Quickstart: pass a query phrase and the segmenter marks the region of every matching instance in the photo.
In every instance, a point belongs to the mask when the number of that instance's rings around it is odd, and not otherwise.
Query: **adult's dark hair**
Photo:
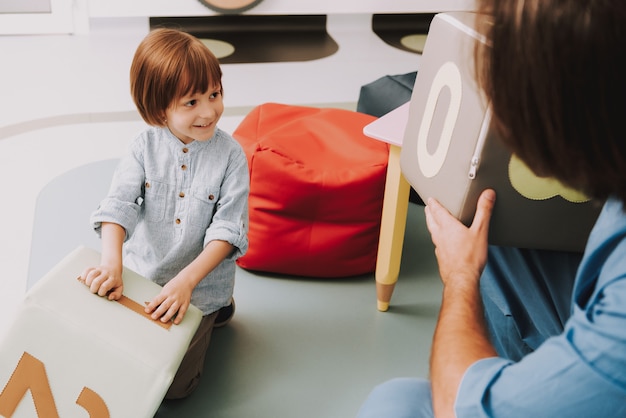
[[[495,126],[503,141],[538,175],[552,176],[592,197],[603,199],[614,194],[626,203],[626,2],[622,0],[479,0],[479,14],[489,16],[481,29],[489,43],[476,48],[476,68],[479,82],[492,104]]]

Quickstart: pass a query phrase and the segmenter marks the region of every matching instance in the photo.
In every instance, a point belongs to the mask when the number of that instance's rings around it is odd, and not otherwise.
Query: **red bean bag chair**
[[[362,128],[377,118],[372,116],[342,109],[318,108],[266,103],[255,108],[244,119],[233,134],[243,147],[248,159],[250,173],[249,222],[249,250],[236,264],[245,269],[289,275],[315,277],[344,277],[374,272],[381,219],[384,186],[389,149],[387,144],[364,136]]]

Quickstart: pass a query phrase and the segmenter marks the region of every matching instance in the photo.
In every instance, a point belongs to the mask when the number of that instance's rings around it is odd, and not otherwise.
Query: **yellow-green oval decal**
[[[532,172],[529,167],[516,156],[512,154],[509,164],[509,179],[513,188],[520,194],[525,197],[532,200],[545,200],[556,196],[560,196],[564,199],[573,203],[583,203],[590,200],[587,196],[580,192],[564,185],[559,181],[553,178],[547,178],[539,177]]]

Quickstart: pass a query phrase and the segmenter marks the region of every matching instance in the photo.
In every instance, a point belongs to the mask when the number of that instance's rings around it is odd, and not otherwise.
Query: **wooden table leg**
[[[377,307],[379,311],[387,311],[392,294],[399,275],[400,265],[405,232],[408,207],[410,186],[402,174],[400,166],[400,146],[391,145],[389,155],[384,196],[381,225],[375,275],[377,298]]]

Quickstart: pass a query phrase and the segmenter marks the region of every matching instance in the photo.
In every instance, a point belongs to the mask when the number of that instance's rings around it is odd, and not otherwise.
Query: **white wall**
[[[0,35],[25,34],[54,33],[70,33],[74,32],[74,4],[72,0],[49,0],[50,13],[29,11],[21,6],[10,10],[7,8],[5,13],[0,13]],[[42,8],[41,4],[35,7]],[[75,0],[78,1],[88,1],[86,0]]]
[[[50,12],[51,5],[50,4],[50,0],[22,0],[18,2],[14,0],[0,0],[0,13],[45,13]]]
[[[475,0],[265,0],[246,13],[253,14],[323,14],[346,13],[394,13],[433,12],[459,10],[472,10]],[[196,0],[89,0],[89,16],[94,17],[149,16],[186,16],[209,15],[215,13]]]
[[[108,18],[162,16],[199,16],[216,14],[212,10],[195,0],[49,0],[51,13],[0,13],[0,35],[72,33],[85,33],[89,31],[89,23],[91,18]],[[472,10],[476,0],[264,0],[259,4],[245,13],[252,14],[350,14],[438,12],[445,11]]]

